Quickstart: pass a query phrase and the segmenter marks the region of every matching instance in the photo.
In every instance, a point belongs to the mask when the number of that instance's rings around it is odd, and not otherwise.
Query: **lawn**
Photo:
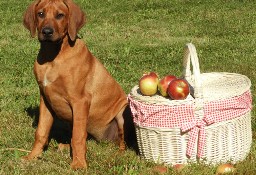
[[[182,66],[183,48],[186,43],[193,42],[197,48],[200,61],[201,72],[232,72],[246,75],[252,82],[253,107],[255,103],[256,64],[255,60],[256,54],[255,48],[256,42],[256,13],[255,8],[256,2],[252,0],[232,0],[228,1],[222,0],[199,0],[195,1],[181,0],[106,0],[75,0],[87,14],[87,23],[79,33],[93,54],[99,58],[113,76],[128,94],[133,86],[137,85],[140,77],[145,71],[155,71],[161,76],[170,73],[178,76],[182,75]],[[122,174],[158,174],[159,172],[155,170],[156,164],[143,160],[131,149],[122,154],[116,154],[118,148],[110,142],[97,143],[92,140],[88,141],[88,150],[89,170],[72,171],[69,166],[71,159],[68,151],[57,151],[57,140],[51,140],[48,148],[40,159],[32,162],[23,162],[19,159],[31,150],[38,114],[39,94],[32,70],[34,60],[37,54],[39,46],[37,39],[30,37],[29,32],[22,26],[22,14],[32,1],[28,0],[19,1],[13,0],[6,1],[0,0],[0,39],[0,154],[0,174],[20,175],[37,174],[87,174],[91,175]],[[252,109],[253,142],[250,153],[246,159],[236,164],[237,174],[256,174],[256,135],[255,108]],[[215,174],[216,167],[202,164],[192,164],[180,172],[174,172],[170,166],[165,174],[208,175]]]

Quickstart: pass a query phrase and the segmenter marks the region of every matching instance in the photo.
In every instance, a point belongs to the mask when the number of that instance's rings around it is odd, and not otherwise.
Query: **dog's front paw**
[[[41,154],[37,155],[32,154],[30,153],[29,155],[21,157],[21,160],[26,161],[38,159],[38,156],[39,158]]]
[[[81,169],[86,169],[87,167],[87,163],[84,159],[84,161],[78,160],[77,161],[73,161],[71,164],[71,168],[74,170]]]

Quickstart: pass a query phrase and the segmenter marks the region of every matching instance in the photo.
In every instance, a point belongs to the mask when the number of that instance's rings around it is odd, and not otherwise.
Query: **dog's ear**
[[[33,2],[27,9],[24,14],[23,19],[23,24],[30,32],[32,37],[35,37],[36,31],[36,22],[35,20],[36,16],[35,12],[35,8],[40,1],[41,0],[36,0],[38,1]]]
[[[78,31],[82,28],[85,23],[85,15],[83,11],[81,10],[79,6],[75,4],[72,0],[65,0],[66,4],[68,7],[69,11],[68,28],[68,33],[71,40],[74,41],[76,39]]]

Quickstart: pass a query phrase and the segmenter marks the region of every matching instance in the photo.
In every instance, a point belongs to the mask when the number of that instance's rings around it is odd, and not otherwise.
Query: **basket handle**
[[[183,66],[183,76],[186,80],[190,81],[194,81],[194,95],[195,99],[199,98],[202,99],[203,97],[202,90],[202,84],[200,74],[199,62],[195,46],[191,43],[187,43],[184,49]],[[193,76],[192,78],[191,72],[190,63],[192,63],[193,72]]]
[[[187,146],[187,154],[191,156],[193,152],[193,148],[196,143],[198,138],[198,142],[197,149],[198,147],[197,154],[199,157],[203,154],[204,154],[203,150],[205,145],[206,132],[204,127],[206,123],[203,121],[204,115],[204,102],[203,93],[202,82],[199,65],[199,62],[195,46],[191,43],[187,43],[184,50],[183,67],[183,77],[189,81],[194,82],[194,91],[195,105],[194,112],[195,122],[196,127],[191,130],[191,132],[189,140]],[[192,63],[193,72],[193,76],[191,75],[190,62]]]

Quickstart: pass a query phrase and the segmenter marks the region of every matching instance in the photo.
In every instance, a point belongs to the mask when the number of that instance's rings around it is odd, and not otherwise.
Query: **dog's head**
[[[37,0],[30,5],[26,11],[24,15],[23,23],[26,28],[30,31],[32,37],[36,36],[36,30],[38,34],[38,39],[41,41],[51,41],[53,42],[61,40],[68,34],[69,38],[73,41],[77,38],[77,33],[82,27],[85,23],[85,16],[82,10],[71,0]]]

